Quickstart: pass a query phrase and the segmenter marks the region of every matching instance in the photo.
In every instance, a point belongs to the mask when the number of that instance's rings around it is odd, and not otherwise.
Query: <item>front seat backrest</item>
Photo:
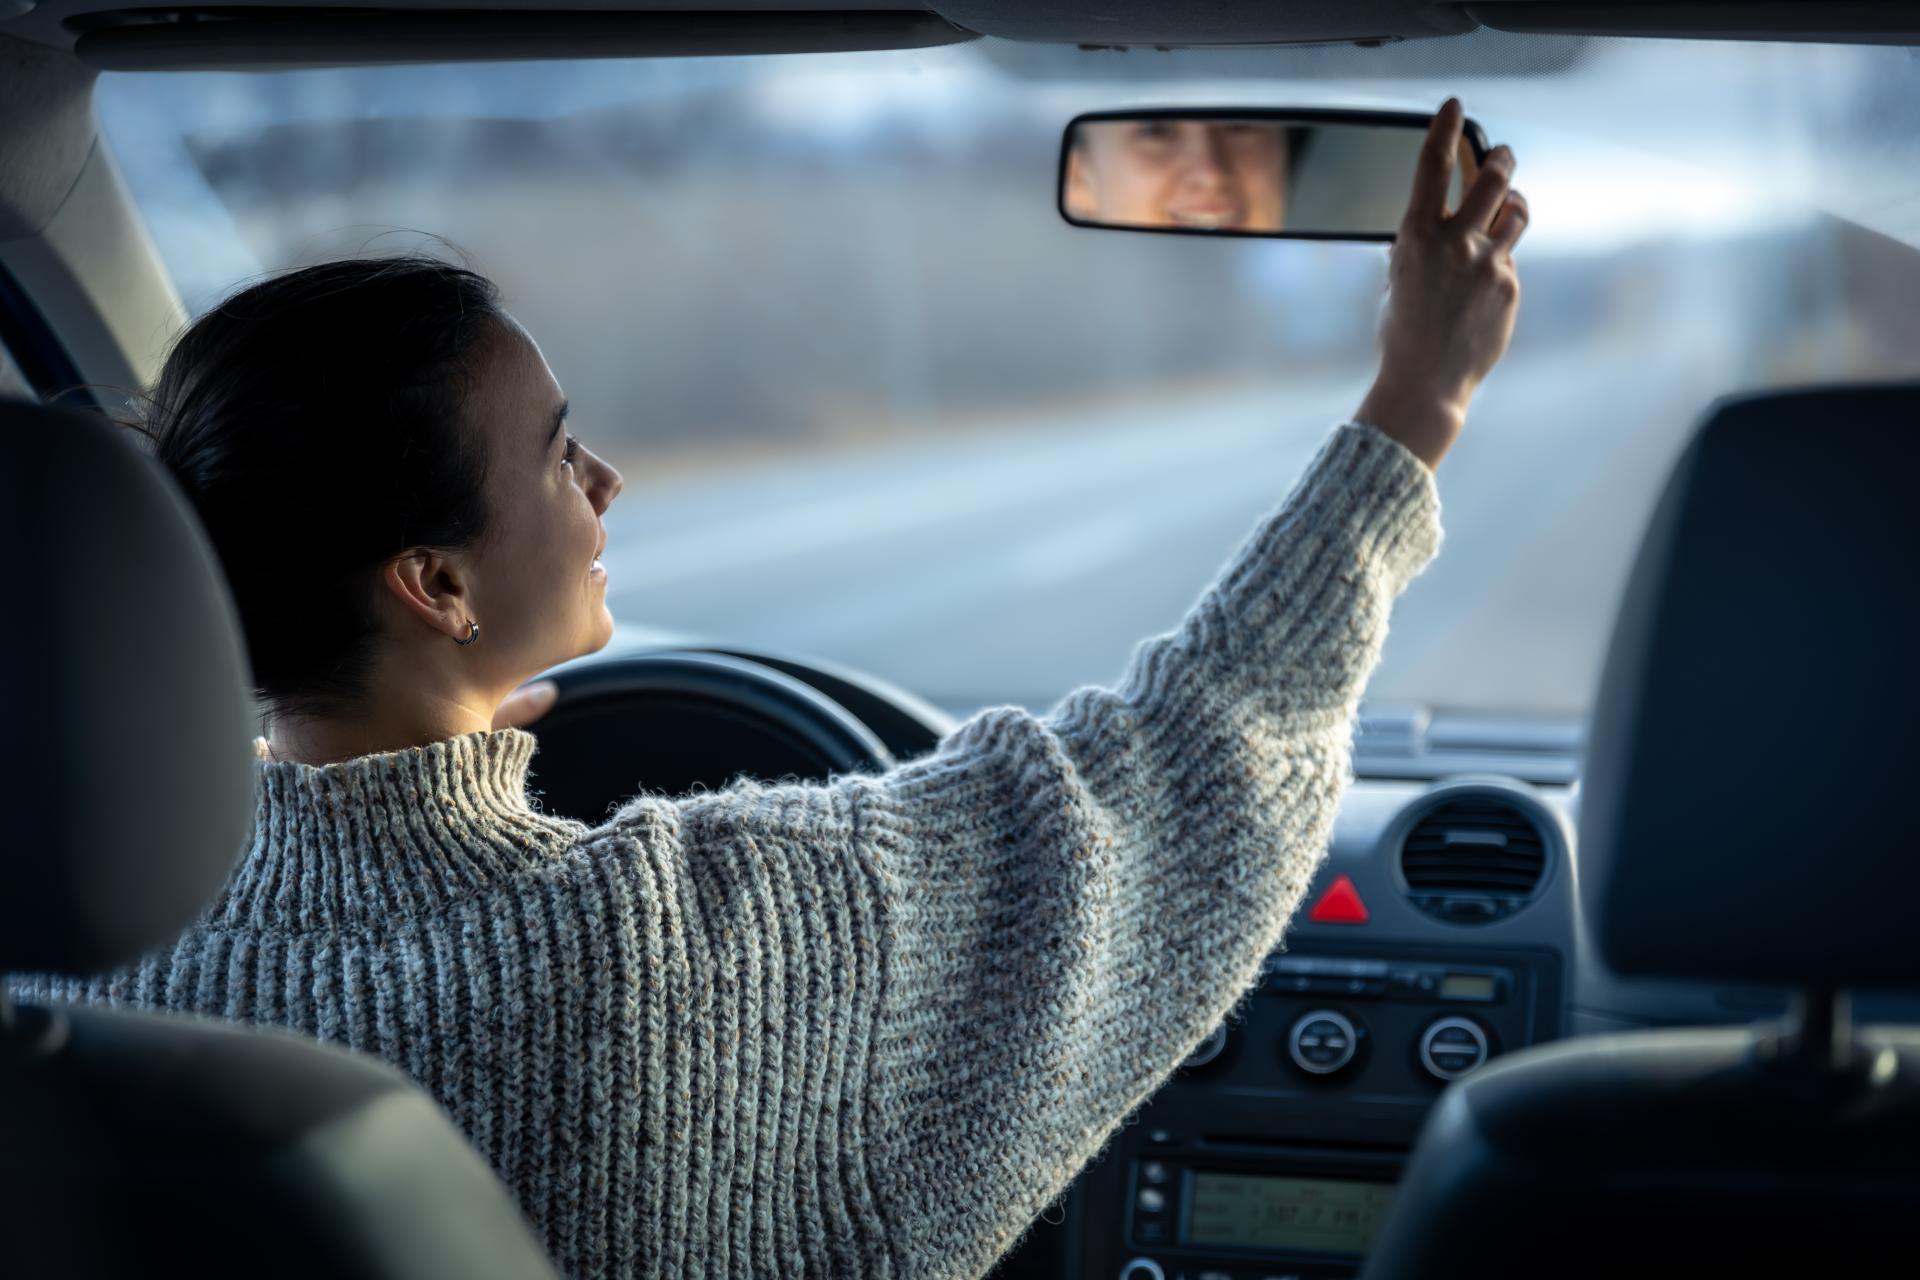
[[[384,1064],[281,1032],[249,1030],[196,1017],[11,1004],[0,984],[0,1275],[73,1278],[130,1276],[549,1277],[552,1273],[510,1198],[429,1098]],[[163,470],[106,420],[0,400],[0,596],[7,604],[0,663],[7,676],[8,725],[0,746],[9,829],[0,871],[0,972],[92,973],[125,964],[180,933],[221,886],[240,854],[251,814],[251,716],[238,624],[211,552],[191,511]]]
[[[1608,969],[1645,978],[1786,985],[1799,990],[1794,1014],[1777,1025],[1647,1031],[1563,1041],[1503,1057],[1451,1086],[1434,1108],[1366,1265],[1374,1280],[1630,1274],[1837,1275],[1908,1266],[1920,1193],[1920,1028],[1848,1026],[1846,988],[1920,988],[1920,950],[1911,942],[1920,884],[1911,813],[1912,723],[1919,708],[1920,384],[1797,391],[1721,402],[1683,455],[1652,518],[1622,604],[1595,707],[1581,802],[1579,872],[1582,919]]]

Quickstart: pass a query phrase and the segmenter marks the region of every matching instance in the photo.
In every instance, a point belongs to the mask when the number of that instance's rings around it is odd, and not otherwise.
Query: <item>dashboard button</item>
[[[1164,1193],[1156,1188],[1144,1187],[1139,1190],[1136,1200],[1137,1205],[1140,1210],[1147,1213],[1160,1213],[1166,1208],[1166,1199]]]
[[[1146,1183],[1158,1185],[1167,1182],[1169,1176],[1166,1166],[1158,1161],[1148,1161],[1141,1166],[1140,1173],[1141,1180]]]
[[[1120,1280],[1166,1280],[1164,1271],[1157,1262],[1149,1258],[1139,1257],[1129,1261],[1122,1266],[1118,1274]]]
[[[1181,1064],[1183,1069],[1193,1069],[1207,1065],[1219,1057],[1226,1047],[1228,1040],[1227,1028],[1224,1023],[1214,1029],[1192,1052]]]
[[[1419,1041],[1419,1055],[1422,1066],[1437,1079],[1449,1081],[1459,1078],[1484,1063],[1490,1055],[1490,1045],[1485,1031],[1472,1019],[1454,1016],[1440,1019],[1429,1025]]]
[[[1350,876],[1343,874],[1338,876],[1318,898],[1308,912],[1309,920],[1316,923],[1347,924],[1366,924],[1371,916]]]
[[[1331,1075],[1348,1066],[1356,1056],[1359,1032],[1351,1020],[1337,1011],[1323,1009],[1310,1012],[1297,1019],[1290,1030],[1287,1043],[1289,1057],[1298,1068],[1313,1075]]]

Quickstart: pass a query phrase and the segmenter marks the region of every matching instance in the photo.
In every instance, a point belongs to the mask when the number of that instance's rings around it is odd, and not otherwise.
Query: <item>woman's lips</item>
[[[1169,217],[1176,225],[1205,229],[1215,229],[1237,225],[1241,220],[1239,211],[1230,207],[1214,207],[1178,209],[1170,211]]]

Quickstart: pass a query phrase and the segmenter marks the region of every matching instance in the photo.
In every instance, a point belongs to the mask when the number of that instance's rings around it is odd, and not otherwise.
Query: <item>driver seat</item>
[[[1373,1280],[1614,1275],[1840,1276],[1912,1268],[1920,1190],[1920,1028],[1850,1026],[1847,989],[1920,987],[1920,949],[1913,942],[1920,874],[1912,817],[1913,719],[1920,706],[1920,596],[1913,583],[1920,552],[1920,385],[1794,391],[1720,403],[1684,454],[1653,516],[1625,595],[1596,703],[1581,801],[1579,869],[1582,923],[1605,966],[1620,976],[1789,987],[1798,993],[1785,1021],[1749,1027],[1654,1030],[1571,1040],[1510,1054],[1448,1088],[1431,1114],[1363,1272]]]
[[[552,1278],[553,1273],[507,1192],[429,1098],[384,1064],[295,1036],[179,1015],[13,1003],[0,984],[0,1274],[23,1277],[255,1276]],[[123,966],[182,932],[222,885],[241,852],[252,813],[251,713],[238,622],[197,520],[163,471],[104,420],[0,399],[0,596],[9,606],[0,635],[0,669],[8,672],[8,731],[0,741],[10,849],[0,864],[0,972],[92,974]]]

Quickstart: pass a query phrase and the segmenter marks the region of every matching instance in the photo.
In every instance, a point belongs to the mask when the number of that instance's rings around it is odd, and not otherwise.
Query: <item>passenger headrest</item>
[[[1909,985],[1920,981],[1920,859],[1912,787],[1920,753],[1920,384],[1788,392],[1720,402],[1684,453],[1654,513],[1625,593],[1595,705],[1581,804],[1580,893],[1601,956],[1620,974],[1810,985]]]
[[[6,804],[5,857],[0,862],[0,970],[90,973],[117,966],[176,936],[219,889],[241,851],[251,815],[253,725],[239,625],[214,556],[187,502],[129,431],[96,416],[63,413],[0,398],[0,670],[4,675],[0,768]]]

